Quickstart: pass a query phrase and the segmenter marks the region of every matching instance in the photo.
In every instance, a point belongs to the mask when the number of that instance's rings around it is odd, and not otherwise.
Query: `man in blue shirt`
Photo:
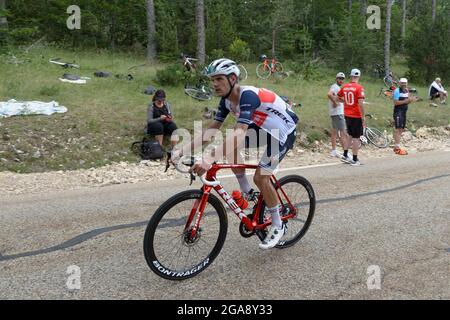
[[[402,135],[406,127],[407,115],[408,108],[409,104],[417,102],[419,98],[411,96],[411,95],[408,89],[408,79],[402,78],[399,82],[400,87],[395,90],[393,95],[394,105],[394,114],[395,128],[394,137],[395,143],[394,152],[398,155],[408,155],[408,152],[405,150],[400,148],[400,143]]]

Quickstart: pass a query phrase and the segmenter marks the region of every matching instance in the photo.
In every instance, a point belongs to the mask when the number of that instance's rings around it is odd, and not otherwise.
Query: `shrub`
[[[220,49],[215,49],[211,51],[210,55],[210,59],[211,61],[214,60],[222,58],[226,55],[225,54],[224,50]]]
[[[161,70],[158,70],[156,74],[156,82],[161,85],[164,86],[176,86],[181,84],[185,82],[186,78],[185,72],[182,65],[176,64],[172,64]]]
[[[248,43],[238,38],[234,40],[234,42],[230,45],[229,50],[229,52],[230,58],[238,62],[248,61],[251,52],[248,46]]]

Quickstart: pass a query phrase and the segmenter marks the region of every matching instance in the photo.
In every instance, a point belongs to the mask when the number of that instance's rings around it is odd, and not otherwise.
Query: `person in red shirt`
[[[360,139],[364,132],[365,119],[364,104],[365,95],[363,86],[359,84],[359,82],[361,75],[361,71],[357,69],[353,69],[351,72],[351,82],[343,86],[341,90],[339,91],[338,96],[344,103],[344,111],[349,137],[344,148],[344,154],[342,158],[342,161],[353,166],[361,166],[361,163],[358,158],[358,154],[360,146]],[[348,156],[348,153],[350,146],[352,147],[353,159]]]

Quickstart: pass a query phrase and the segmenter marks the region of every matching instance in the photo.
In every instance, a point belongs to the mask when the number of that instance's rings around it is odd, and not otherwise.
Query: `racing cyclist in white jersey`
[[[201,176],[207,172],[215,161],[219,161],[223,154],[229,159],[235,159],[235,157],[243,147],[246,141],[255,139],[249,137],[255,132],[264,131],[262,135],[266,139],[258,139],[257,147],[267,147],[254,176],[254,182],[263,195],[267,207],[266,212],[272,216],[272,224],[266,237],[259,246],[262,249],[269,249],[274,247],[278,244],[285,233],[286,227],[282,222],[280,215],[280,204],[276,191],[271,182],[271,176],[281,160],[285,157],[288,151],[293,148],[296,137],[296,125],[298,121],[298,117],[280,97],[269,90],[246,86],[239,86],[238,81],[240,72],[235,62],[228,59],[219,59],[212,62],[207,69],[207,75],[211,80],[216,94],[222,98],[217,115],[208,129],[218,131],[229,114],[235,115],[237,121],[232,134],[227,136],[223,144],[217,147],[209,154],[204,154],[202,159],[193,166],[192,172]],[[247,194],[251,192],[251,187],[248,181],[244,170],[232,170],[237,178],[242,191]],[[195,141],[173,152],[172,157],[175,162],[184,154],[190,152],[192,148],[209,139],[202,137],[202,141]]]

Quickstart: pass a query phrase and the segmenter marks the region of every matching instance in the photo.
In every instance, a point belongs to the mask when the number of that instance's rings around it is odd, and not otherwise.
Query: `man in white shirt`
[[[446,104],[446,100],[448,97],[448,93],[444,88],[442,85],[442,82],[440,78],[437,78],[432,84],[430,87],[429,92],[430,100],[432,101],[437,98],[439,98],[441,104]],[[431,105],[437,107],[437,105],[433,103],[431,103]]]
[[[345,74],[341,72],[336,75],[336,83],[332,85],[328,93],[329,114],[331,118],[332,124],[331,140],[332,148],[331,157],[340,157],[336,149],[337,145],[337,138],[339,132],[339,138],[342,146],[344,146],[344,142],[347,138],[346,123],[344,113],[344,105],[339,99],[337,95],[345,81]]]

